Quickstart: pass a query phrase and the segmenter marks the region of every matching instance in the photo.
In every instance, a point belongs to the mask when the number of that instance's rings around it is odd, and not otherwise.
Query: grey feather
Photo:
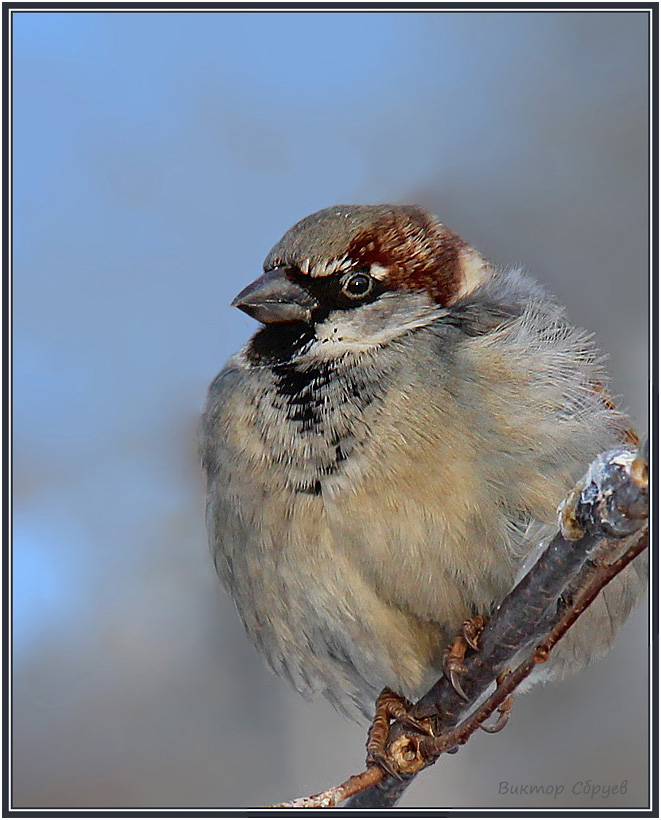
[[[498,272],[450,308],[433,308],[416,294],[407,294],[397,303],[396,326],[387,300],[357,309],[349,317],[335,316],[287,361],[256,360],[248,348],[232,358],[212,384],[201,427],[200,452],[208,480],[207,521],[211,548],[220,578],[232,596],[251,639],[275,671],[289,679],[304,695],[322,692],[347,713],[370,715],[376,695],[385,685],[415,699],[440,675],[443,650],[465,617],[488,609],[508,592],[527,555],[555,531],[555,508],[595,455],[619,442],[628,420],[603,402],[594,383],[607,384],[602,362],[589,336],[569,324],[561,307],[524,273]],[[559,646],[545,672],[549,678],[577,671],[606,651],[645,586],[645,564],[640,560],[619,577]],[[337,341],[330,355],[319,341],[334,321],[365,334],[371,326],[376,339],[384,321],[391,321],[388,339],[360,348]]]

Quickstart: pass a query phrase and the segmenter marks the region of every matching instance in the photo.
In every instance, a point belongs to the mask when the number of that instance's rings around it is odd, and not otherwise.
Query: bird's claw
[[[432,732],[428,723],[416,719],[411,713],[414,704],[388,688],[384,689],[376,700],[375,715],[368,732],[366,765],[378,765],[389,775],[398,780],[405,779],[396,769],[389,760],[387,753],[391,721],[396,721],[420,734],[431,736]]]
[[[366,764],[368,768],[371,766],[377,766],[384,770],[389,776],[401,782],[405,779],[390,763],[385,752],[368,752],[366,759]]]
[[[514,695],[510,694],[501,704],[497,710],[498,716],[494,724],[490,725],[481,724],[480,728],[487,733],[494,734],[502,731],[508,723],[513,707]],[[507,673],[503,672],[497,677],[497,683],[500,684]]]
[[[490,725],[485,724],[481,724],[480,728],[484,731],[491,734],[495,734],[503,730],[508,722],[510,716],[508,712],[498,710],[499,714],[497,719],[494,724]]]
[[[464,621],[462,625],[462,635],[467,644],[475,651],[479,651],[479,643],[478,643],[480,635],[489,620],[483,615],[478,615]]]
[[[467,670],[463,662],[466,652],[469,647],[475,651],[479,651],[479,637],[488,620],[485,616],[477,615],[463,622],[460,633],[455,639],[445,655],[444,671],[457,695],[465,701],[470,701],[468,696],[461,685],[460,678]]]
[[[448,676],[451,684],[456,693],[465,701],[469,701],[469,698],[463,689],[460,682],[460,675],[465,674],[467,668],[462,664],[459,666],[454,666],[448,669]]]

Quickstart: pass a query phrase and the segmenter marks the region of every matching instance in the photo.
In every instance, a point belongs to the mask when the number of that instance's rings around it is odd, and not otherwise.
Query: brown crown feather
[[[413,206],[380,205],[372,206],[338,205],[318,211],[295,224],[272,249],[265,260],[264,269],[280,266],[292,266],[313,277],[322,277],[346,270],[350,267],[367,268],[376,263],[385,270],[378,276],[388,289],[428,293],[433,300],[446,307],[478,285],[490,269],[486,261],[459,236],[421,208]]]
[[[415,207],[398,207],[376,221],[372,227],[358,234],[350,244],[347,255],[359,267],[368,267],[374,263],[386,268],[388,272],[383,280],[390,288],[429,293],[434,300],[443,305],[452,304],[461,289],[463,281],[462,256],[468,245],[460,236],[450,230],[424,211]]]

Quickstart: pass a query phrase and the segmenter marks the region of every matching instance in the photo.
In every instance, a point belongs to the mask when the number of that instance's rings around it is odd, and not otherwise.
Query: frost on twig
[[[646,443],[636,452],[620,449],[600,455],[559,508],[559,531],[538,560],[501,603],[480,635],[478,652],[470,653],[464,661],[467,670],[460,683],[469,700],[465,701],[444,676],[414,705],[413,716],[431,721],[433,737],[422,736],[396,722],[390,728],[386,752],[389,766],[400,778],[389,775],[376,766],[319,795],[281,805],[289,807],[329,807],[349,798],[348,808],[381,808],[394,806],[414,776],[435,761],[441,754],[456,751],[507,699],[538,664],[545,662],[556,644],[606,585],[648,546],[648,453]]]
[[[377,784],[383,777],[383,771],[376,767],[371,767],[358,775],[354,775],[338,786],[334,787],[312,796],[299,798],[285,803],[278,804],[276,808],[318,808],[333,807],[353,796]]]

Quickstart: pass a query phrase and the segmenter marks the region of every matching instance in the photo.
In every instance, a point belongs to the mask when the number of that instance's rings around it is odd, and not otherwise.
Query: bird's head
[[[321,210],[301,220],[288,230],[266,257],[263,275],[240,292],[232,304],[265,325],[305,325],[330,355],[382,344],[415,327],[427,324],[484,281],[491,270],[487,262],[459,236],[419,207],[385,205],[367,206],[339,205]]]

